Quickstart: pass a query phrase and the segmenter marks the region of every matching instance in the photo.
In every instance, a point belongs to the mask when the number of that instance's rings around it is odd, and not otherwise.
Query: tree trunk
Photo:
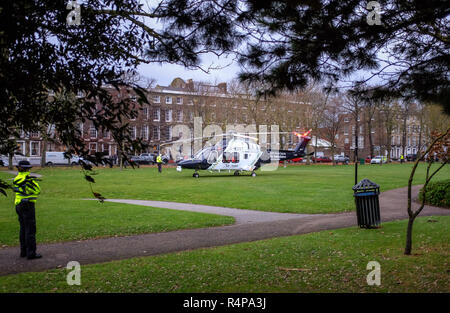
[[[414,219],[416,218],[412,217],[409,217],[407,228],[406,241],[405,249],[404,254],[407,255],[411,255],[412,245],[412,235]]]
[[[41,167],[45,167],[46,163],[46,157],[47,145],[47,141],[48,140],[44,139],[42,141],[41,159]]]
[[[9,170],[13,170],[13,153],[9,153],[8,156],[8,163],[9,161],[8,168]]]
[[[355,123],[355,132],[354,136],[355,140],[354,154],[355,168],[355,186],[358,182],[358,148],[359,144],[358,139],[359,124],[358,121],[359,113],[356,114]],[[356,111],[357,112],[358,112],[357,108]]]
[[[331,152],[332,164],[334,167],[336,164],[335,165],[334,150],[334,143],[331,144],[331,150],[330,148]]]
[[[374,153],[373,143],[372,130],[371,116],[370,115],[367,124],[368,128],[368,132],[369,146],[370,152],[370,156],[372,157]]]

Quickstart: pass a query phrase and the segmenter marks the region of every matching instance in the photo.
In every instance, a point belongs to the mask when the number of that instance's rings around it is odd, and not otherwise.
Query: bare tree
[[[381,127],[384,131],[380,131],[381,138],[379,137],[380,144],[384,142],[386,146],[388,153],[388,162],[392,161],[391,160],[391,154],[390,152],[392,148],[392,141],[394,129],[397,127],[397,123],[398,105],[390,101],[385,101],[380,104],[379,111],[379,116],[378,120],[381,125]]]
[[[407,133],[408,135],[407,126],[408,128],[407,123],[409,116],[410,118],[411,110],[411,104],[407,101],[406,101],[400,104],[400,115],[402,124],[401,125],[401,130],[402,142],[401,140],[402,146],[402,154],[405,158],[405,154],[407,142]]]
[[[425,151],[416,160],[412,169],[408,183],[408,200],[407,209],[409,218],[408,222],[406,238],[406,242],[404,254],[409,255],[411,254],[412,246],[412,233],[414,220],[420,213],[423,209],[426,201],[426,197],[427,187],[432,178],[449,162],[450,154],[450,127],[448,127],[446,131],[441,133],[437,132],[433,132],[432,135],[433,139]],[[422,189],[423,191],[422,201],[420,207],[414,212],[411,205],[412,199],[412,183],[419,161],[423,160],[426,155],[434,155],[435,153],[441,161],[441,163],[435,171],[431,171],[431,167],[434,161],[434,157],[428,157],[428,163],[426,171],[426,178]]]
[[[373,122],[375,114],[377,110],[380,106],[380,104],[381,103],[370,100],[365,103],[365,104],[363,109],[365,118],[365,122],[367,126],[366,130],[369,142],[369,146],[370,156],[373,157],[374,155],[374,144],[373,140],[372,131],[374,127]]]
[[[328,101],[329,93],[324,94],[323,89],[320,85],[316,84],[312,84],[307,87],[304,93],[305,101],[307,104],[306,109],[302,117],[305,127],[312,130],[312,134],[314,135],[316,139],[313,146],[314,150],[314,155],[316,155],[317,151],[318,131],[323,121],[324,112]],[[309,164],[309,157],[308,159],[307,159]]]
[[[332,164],[335,165],[334,157],[337,139],[337,137],[342,127],[343,121],[343,114],[342,99],[339,97],[334,97],[328,102],[325,108],[323,117],[324,117],[322,124],[321,131],[322,137],[330,143],[330,147],[332,159]]]

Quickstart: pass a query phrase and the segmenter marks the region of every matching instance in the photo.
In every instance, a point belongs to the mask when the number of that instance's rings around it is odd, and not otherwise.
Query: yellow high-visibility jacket
[[[157,163],[162,163],[162,158],[159,154],[156,159]]]
[[[37,197],[40,193],[40,187],[34,178],[30,177],[29,178],[30,172],[19,172],[15,178],[13,184],[13,189],[15,193],[15,205],[19,204],[22,200],[26,199],[31,202],[36,202]]]

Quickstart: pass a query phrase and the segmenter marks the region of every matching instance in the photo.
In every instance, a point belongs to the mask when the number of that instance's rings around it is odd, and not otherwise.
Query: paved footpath
[[[143,256],[148,256],[187,250],[246,242],[278,237],[356,226],[356,212],[345,213],[312,215],[308,214],[290,214],[252,211],[196,205],[165,202],[124,200],[111,200],[111,201],[163,207],[174,209],[182,209],[220,214],[234,216],[237,220],[236,224],[229,226],[214,227],[129,236],[49,244],[38,244],[38,252],[45,256],[41,259],[29,261],[19,257],[19,248],[13,247],[0,249],[0,275],[5,275],[23,272],[40,271],[60,267],[65,267],[69,261],[77,261],[81,264],[90,264]],[[407,188],[385,191],[380,196],[381,218],[383,222],[407,218],[406,206]],[[420,216],[441,215],[450,215],[450,210],[430,206],[426,206]],[[420,186],[414,186],[412,195],[416,197]],[[413,203],[413,207],[417,208],[419,204]]]

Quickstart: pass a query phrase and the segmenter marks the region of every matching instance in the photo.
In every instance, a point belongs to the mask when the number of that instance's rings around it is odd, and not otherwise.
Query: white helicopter
[[[188,169],[194,169],[193,177],[198,179],[199,175],[198,170],[218,171],[216,172],[227,171],[229,172],[234,171],[234,175],[237,176],[242,172],[251,172],[252,177],[256,176],[255,172],[263,164],[270,163],[273,161],[283,161],[305,156],[306,146],[311,139],[310,134],[311,130],[303,134],[293,133],[301,139],[294,150],[280,150],[272,151],[269,149],[263,152],[260,146],[256,143],[258,139],[256,138],[236,133],[230,133],[231,139],[229,142],[222,141],[213,146],[207,147],[196,153],[194,157],[190,159],[177,161],[177,170]]]

